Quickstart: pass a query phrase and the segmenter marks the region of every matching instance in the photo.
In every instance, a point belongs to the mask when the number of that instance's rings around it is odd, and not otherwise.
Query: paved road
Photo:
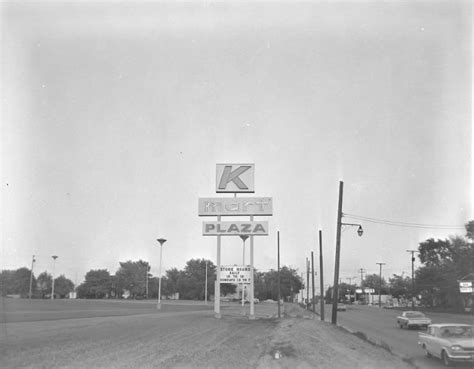
[[[347,312],[338,312],[337,323],[355,332],[359,331],[364,333],[373,341],[383,344],[388,345],[392,351],[404,357],[409,359],[420,368],[439,368],[444,367],[439,360],[425,358],[424,353],[418,345],[418,330],[412,330],[400,329],[396,324],[396,317],[400,312],[396,310],[379,309],[378,307],[374,307],[355,305],[349,305]],[[434,323],[450,322],[472,324],[473,320],[472,316],[465,315],[432,313],[427,313]],[[331,321],[331,306],[326,304],[325,311],[326,321]]]
[[[269,341],[278,321],[274,319],[264,319],[250,320],[242,316],[240,306],[226,306],[221,320],[215,319],[212,307],[200,304],[164,303],[161,310],[157,311],[155,303],[142,302],[84,301],[30,301],[20,298],[19,301],[5,301],[0,310],[0,368],[82,368],[197,368],[201,367],[226,368],[237,368],[256,367],[269,346]],[[273,306],[262,305],[258,307],[260,312],[266,309],[275,310]]]

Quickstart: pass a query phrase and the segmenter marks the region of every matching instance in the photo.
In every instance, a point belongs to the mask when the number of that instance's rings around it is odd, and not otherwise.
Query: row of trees
[[[429,239],[419,244],[418,257],[422,265],[416,271],[414,281],[408,276],[394,274],[388,281],[376,274],[367,275],[363,282],[363,287],[372,288],[378,293],[380,285],[382,294],[389,294],[396,298],[410,299],[414,296],[420,298],[423,305],[446,308],[459,308],[465,306],[467,301],[459,292],[458,281],[467,275],[474,272],[474,221],[470,221],[466,226],[466,237],[455,236],[442,240]],[[78,298],[121,298],[125,295],[133,299],[156,298],[158,294],[158,277],[150,275],[150,266],[148,262],[141,260],[122,262],[113,276],[106,269],[90,270],[85,276],[85,281],[76,288]],[[204,300],[206,287],[205,282],[207,269],[207,283],[208,299],[213,294],[216,275],[216,267],[210,260],[200,259],[190,259],[182,271],[175,268],[166,271],[162,279],[162,296],[172,296],[178,294],[180,299]],[[0,287],[2,296],[15,294],[25,297],[29,295],[31,270],[27,268],[21,268],[13,271],[5,270],[0,273]],[[255,297],[262,299],[278,299],[278,272],[274,270],[266,272],[255,271]],[[295,269],[284,266],[280,272],[280,289],[282,298],[291,298],[299,293],[303,286],[303,282]],[[45,271],[36,278],[33,274],[32,283],[33,297],[47,297],[51,294],[52,276]],[[74,284],[63,275],[55,278],[55,296],[64,297],[74,290]],[[357,285],[340,283],[341,296],[345,294],[355,295]],[[236,285],[224,284],[220,287],[222,295],[236,292]],[[326,299],[330,300],[332,296],[331,288],[326,291]]]
[[[150,264],[144,260],[119,262],[119,268],[113,276],[107,269],[90,270],[86,273],[84,282],[79,285],[76,290],[78,298],[94,299],[127,297],[133,299],[157,298],[158,294],[159,278],[150,274]],[[203,259],[190,259],[182,271],[175,268],[166,271],[162,279],[162,295],[171,297],[177,295],[180,299],[205,300],[206,267],[207,269],[207,298],[210,299],[214,292],[214,285],[216,278],[216,267],[212,261]],[[50,298],[52,290],[52,275],[44,271],[36,278],[29,268],[24,267],[16,270],[3,270],[0,274],[0,288],[2,296],[11,295],[29,296],[31,279],[32,298]],[[271,299],[276,300],[278,296],[278,273],[274,269],[267,272],[255,271],[255,297],[262,299]],[[296,295],[302,287],[302,281],[296,270],[283,266],[280,272],[280,284],[281,296],[287,297]],[[65,298],[75,290],[74,283],[62,275],[54,279],[54,290],[56,298]],[[236,292],[236,285],[230,284],[222,284],[220,293],[224,296]]]
[[[77,287],[78,298],[122,298],[125,294],[131,299],[157,298],[159,279],[149,274],[150,268],[148,262],[141,260],[120,262],[120,266],[115,275],[111,275],[107,269],[91,270],[86,274],[84,282]],[[203,259],[190,259],[182,271],[175,268],[166,271],[162,279],[162,295],[170,297],[176,295],[181,299],[204,300],[206,288],[206,267],[207,269],[207,287],[208,299],[213,295],[216,276],[216,267],[212,261]],[[278,273],[274,269],[267,272],[255,272],[255,297],[262,299],[278,299]],[[285,296],[296,295],[302,287],[302,281],[295,270],[284,266],[280,271],[281,295]],[[229,284],[221,284],[221,295],[225,295],[235,293],[237,285]]]
[[[418,256],[422,266],[415,272],[415,278],[416,294],[421,296],[421,300],[424,305],[429,306],[447,308],[454,308],[466,305],[463,295],[459,292],[459,285],[458,281],[470,274],[474,273],[474,221],[471,221],[465,225],[466,233],[465,237],[457,236],[450,237],[444,240],[431,238],[421,243],[418,249]]]
[[[52,283],[53,279],[51,273],[43,272],[36,277],[32,274],[31,270],[25,267],[23,267],[16,270],[3,270],[0,274],[0,290],[2,296],[13,295],[18,295],[22,297],[28,297],[30,292],[30,281],[31,283],[31,289],[32,297],[39,298],[43,298],[50,297],[52,292]],[[68,297],[70,292],[74,292],[74,283],[63,275],[61,275],[54,279],[54,289],[55,297],[60,298]]]
[[[394,274],[388,281],[376,274],[367,275],[363,282],[363,287],[372,288],[378,293],[380,288],[382,294],[388,294],[394,297],[409,300],[415,297],[419,299],[422,305],[430,307],[440,307],[444,309],[454,309],[459,310],[466,307],[466,303],[472,303],[472,294],[470,299],[460,293],[458,281],[470,274],[474,273],[474,220],[465,224],[466,236],[453,236],[443,240],[430,238],[419,244],[417,256],[422,265],[415,271],[414,282],[411,277]],[[352,284],[341,283],[339,288],[341,292],[340,299],[343,294],[350,294],[354,296],[357,286]],[[326,300],[331,300],[332,296],[331,286],[325,293]]]
[[[378,295],[380,289],[381,295],[390,295],[396,298],[403,298],[407,299],[411,292],[411,277],[394,274],[392,278],[389,278],[388,283],[382,276],[382,278],[377,274],[367,274],[363,281],[363,287],[373,289],[374,289]],[[357,284],[340,283],[339,286],[340,300],[344,300],[343,296],[348,295],[355,297],[357,288],[358,289],[362,287],[355,285]],[[329,287],[325,293],[325,298],[327,302],[332,302],[332,287]]]

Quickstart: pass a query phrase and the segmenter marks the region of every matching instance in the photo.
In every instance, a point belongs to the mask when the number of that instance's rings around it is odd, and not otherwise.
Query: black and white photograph
[[[380,369],[428,369],[449,366],[474,368],[474,196],[472,88],[472,2],[467,0],[296,0],[119,1],[115,0],[0,0],[0,175],[1,179],[0,316],[0,368],[47,368]]]

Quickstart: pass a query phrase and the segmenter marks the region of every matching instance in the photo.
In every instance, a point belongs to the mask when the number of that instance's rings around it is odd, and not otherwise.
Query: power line
[[[343,216],[349,218],[368,222],[381,224],[386,225],[404,227],[418,228],[433,229],[464,229],[464,226],[454,225],[442,225],[428,224],[412,223],[397,221],[388,220],[384,219],[373,218],[352,214],[344,213]]]

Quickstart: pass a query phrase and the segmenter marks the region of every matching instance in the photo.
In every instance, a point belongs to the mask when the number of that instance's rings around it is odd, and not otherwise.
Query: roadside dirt
[[[149,313],[136,315],[32,321],[4,323],[5,332],[0,336],[0,367],[5,368],[217,368],[254,368],[258,369],[273,368],[365,368],[408,369],[413,367],[382,348],[376,347],[341,329],[319,320],[312,314],[293,304],[285,305],[282,309],[282,319],[276,319],[277,304],[259,304],[256,308],[256,320],[249,320],[240,306],[227,306],[222,309],[222,319],[215,319],[212,310],[191,312],[173,311],[171,305],[166,313]],[[248,315],[248,305],[244,310]]]
[[[373,345],[329,323],[318,320],[319,317],[295,305],[287,304],[284,310],[285,317],[276,328],[272,335],[267,352],[259,362],[258,368],[346,368],[374,369],[384,368],[403,369],[414,368],[409,364],[384,349]]]

